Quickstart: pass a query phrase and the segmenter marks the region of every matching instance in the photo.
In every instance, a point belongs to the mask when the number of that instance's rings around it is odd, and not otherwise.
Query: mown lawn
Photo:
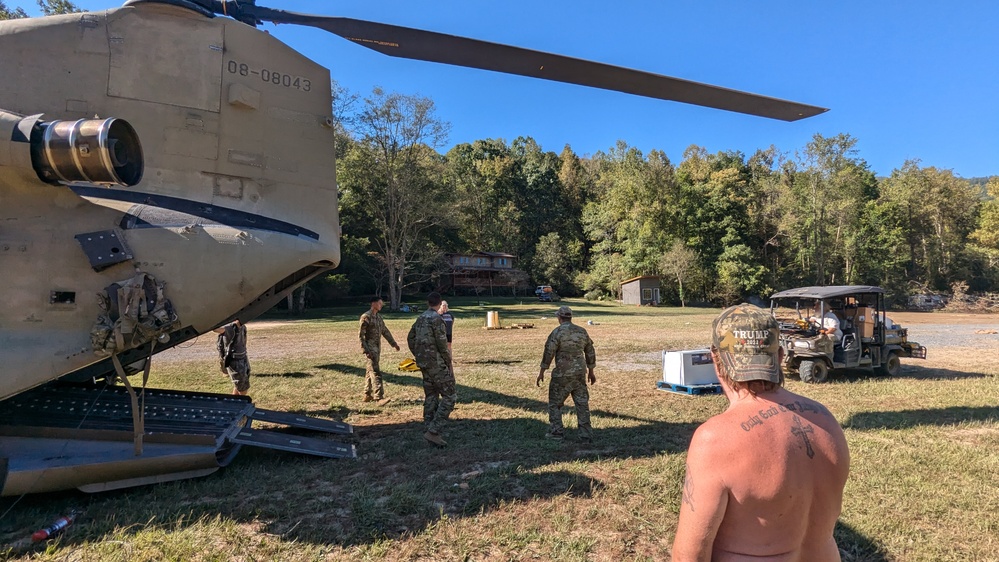
[[[205,478],[95,495],[74,492],[3,499],[0,503],[0,538],[10,559],[45,560],[668,560],[677,518],[686,447],[698,423],[727,407],[723,396],[680,396],[656,390],[661,349],[704,348],[716,310],[626,307],[608,303],[568,302],[596,342],[598,384],[590,389],[596,440],[588,445],[573,439],[575,416],[567,414],[568,439],[561,443],[545,441],[547,392],[534,386],[544,339],[554,326],[557,303],[496,299],[483,306],[469,298],[450,301],[456,316],[455,354],[459,402],[445,435],[450,447],[439,451],[422,441],[421,378],[393,367],[405,357],[405,336],[416,314],[387,314],[388,326],[403,346],[402,354],[382,346],[387,394],[395,400],[383,408],[360,402],[364,373],[357,337],[357,318],[365,306],[315,312],[305,319],[266,318],[249,325],[249,353],[253,367],[251,395],[259,406],[341,419],[355,425],[358,461],[326,460],[245,447],[231,466]],[[999,561],[999,386],[995,336],[984,335],[949,348],[932,347],[927,361],[905,360],[902,375],[888,381],[855,372],[818,386],[788,380],[788,388],[824,402],[844,425],[854,459],[837,537],[845,561]],[[209,337],[156,356],[150,386],[229,393],[231,384],[217,372],[213,338]],[[82,517],[55,541],[27,547],[17,542],[73,507],[82,510]],[[484,330],[486,310],[499,310],[502,323],[534,323],[535,329]]]

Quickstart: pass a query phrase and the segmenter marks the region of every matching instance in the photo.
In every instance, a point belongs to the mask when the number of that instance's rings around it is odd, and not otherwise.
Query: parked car
[[[541,302],[556,302],[561,300],[560,296],[556,293],[550,285],[539,285],[535,291],[536,295]]]
[[[909,307],[921,310],[934,310],[942,308],[946,305],[946,301],[943,296],[932,294],[917,294],[909,297],[908,302]]]
[[[883,290],[878,286],[846,286],[820,286],[796,288],[776,293],[771,298],[771,311],[781,327],[780,343],[784,351],[783,369],[786,374],[797,373],[802,381],[808,383],[824,383],[831,371],[852,368],[871,368],[875,374],[886,376],[897,375],[901,369],[900,357],[925,359],[927,349],[917,343],[908,341],[908,330],[896,324],[886,315]],[[837,341],[833,335],[820,333],[814,318],[822,319],[827,312],[832,312],[839,321],[842,337]]]

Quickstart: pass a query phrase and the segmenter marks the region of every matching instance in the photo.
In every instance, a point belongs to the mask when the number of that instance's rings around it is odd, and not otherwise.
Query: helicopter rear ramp
[[[354,429],[348,424],[289,413],[258,409],[244,396],[145,389],[145,414],[141,453],[136,455],[130,395],[124,387],[54,384],[38,388],[0,403],[0,497],[77,488],[86,492],[95,492],[208,475],[229,464],[243,444],[331,458],[355,458],[355,445],[317,437],[308,437],[251,426],[256,421],[337,435],[351,435]]]

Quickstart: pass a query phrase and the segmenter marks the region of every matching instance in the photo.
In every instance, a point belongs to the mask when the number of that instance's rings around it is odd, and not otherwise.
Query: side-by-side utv
[[[823,383],[833,369],[870,368],[878,375],[889,376],[900,373],[902,357],[926,358],[926,348],[917,343],[908,341],[908,330],[894,323],[886,314],[883,289],[875,286],[850,285],[846,286],[818,286],[797,288],[779,292],[771,296],[771,311],[779,323],[781,334],[780,340],[784,353],[783,367],[786,375],[797,373],[802,381],[808,383]],[[829,313],[835,316],[842,334],[822,333],[823,321]]]

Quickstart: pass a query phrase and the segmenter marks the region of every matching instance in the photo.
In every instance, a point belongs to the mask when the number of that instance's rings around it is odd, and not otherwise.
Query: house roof
[[[631,278],[621,282],[621,285],[627,284],[638,280],[647,279],[653,279],[660,280],[659,276],[653,276],[648,275],[644,276],[639,276]]]
[[[448,253],[445,255],[452,256],[479,256],[498,257],[515,258],[518,256],[510,254],[501,252],[495,252],[475,251],[477,252],[464,253],[460,252]]]

